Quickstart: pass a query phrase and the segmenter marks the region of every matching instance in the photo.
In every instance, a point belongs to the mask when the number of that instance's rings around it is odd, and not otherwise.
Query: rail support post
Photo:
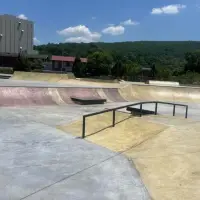
[[[176,109],[176,105],[174,103],[173,108],[173,116],[175,116]]]
[[[84,140],[85,136],[85,118],[86,120],[85,116],[83,116],[83,120],[82,129],[82,137]]]
[[[187,119],[188,117],[188,106],[186,106],[185,118]]]
[[[142,117],[142,106],[143,106],[141,102],[140,107],[140,117]]]
[[[113,112],[113,117],[112,126],[115,127],[115,121],[116,113],[114,109]]]
[[[157,113],[158,109],[158,103],[156,101],[155,106],[155,115],[157,115],[158,111]]]

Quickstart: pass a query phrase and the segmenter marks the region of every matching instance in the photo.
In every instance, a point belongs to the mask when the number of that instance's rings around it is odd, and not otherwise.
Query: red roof
[[[70,62],[74,62],[75,61],[75,57],[63,56],[55,56],[53,54],[51,60],[53,61],[57,61]],[[87,58],[80,58],[82,62],[86,62],[85,63],[87,62]]]

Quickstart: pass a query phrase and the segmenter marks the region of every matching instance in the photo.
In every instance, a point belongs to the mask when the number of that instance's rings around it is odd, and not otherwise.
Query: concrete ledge
[[[161,81],[149,80],[147,83],[150,85],[155,85],[170,86],[179,86],[180,85],[179,82],[175,82],[165,81]]]
[[[106,99],[104,99],[93,97],[80,97],[72,96],[71,99],[74,103],[84,105],[100,104],[104,104],[106,101]]]
[[[139,108],[129,107],[128,106],[126,110],[131,112],[131,114],[136,115],[140,115],[140,110]],[[142,109],[142,113],[141,114],[144,115],[155,115],[155,112],[154,111]]]

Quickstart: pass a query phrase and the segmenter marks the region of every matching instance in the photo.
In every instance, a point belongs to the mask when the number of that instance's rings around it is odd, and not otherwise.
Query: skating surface
[[[22,80],[1,80],[0,113],[0,199],[5,200],[32,199],[50,200],[75,199],[84,200],[89,199],[93,200],[149,199],[149,193],[155,199],[194,199],[198,198],[199,178],[199,135],[200,129],[198,123],[190,120],[199,121],[200,117],[199,111],[200,101],[199,89],[175,87],[159,87],[142,85],[122,85],[116,84],[79,82],[73,80],[48,83],[44,81]],[[159,113],[169,116],[165,117],[153,117],[141,119],[134,119],[134,124],[130,121],[124,121],[114,128],[114,132],[110,129],[98,133],[84,140],[77,138],[81,131],[77,129],[75,124],[73,129],[66,129],[68,125],[80,120],[82,115],[107,108],[130,104],[127,100],[137,102],[143,100],[163,100],[175,102],[183,102],[189,105],[189,119],[184,120],[184,109],[176,108],[178,118],[172,118],[172,106],[159,106]],[[71,103],[69,96],[75,93],[82,96],[93,95],[108,99],[108,104],[96,106],[78,106]],[[91,122],[93,126],[100,121],[102,126],[110,124],[110,115]],[[132,136],[131,124],[137,127],[137,135]],[[154,105],[145,105],[144,109],[154,110]],[[126,151],[134,142],[139,145],[133,149]],[[93,127],[88,127],[89,132],[94,132]],[[139,138],[139,144],[135,141]],[[149,135],[156,137],[145,137]],[[131,140],[126,140],[130,136]],[[122,150],[127,152],[122,154]]]
[[[152,199],[159,200],[161,199],[166,200],[188,200],[186,199],[198,200],[200,195],[200,178],[199,180],[200,172],[200,125],[199,121],[200,117],[198,110],[192,109],[190,111],[190,119],[185,119],[180,114],[182,113],[181,108],[178,112],[178,117],[173,117],[169,115],[151,116],[143,116],[142,118],[132,117],[128,114],[118,112],[116,115],[116,121],[118,122],[114,128],[110,127],[112,123],[112,113],[107,113],[91,117],[87,119],[86,128],[86,140],[107,148],[115,152],[122,153],[129,158],[133,162],[133,166],[138,170],[149,192]],[[77,136],[80,134],[82,125],[80,120],[70,124],[58,126],[58,128],[66,132],[70,131]],[[165,106],[160,106],[160,111],[164,114],[169,114],[169,113]],[[153,109],[151,106],[145,108]],[[106,130],[102,128],[107,127]],[[195,117],[193,118],[193,113]]]
[[[46,199],[51,200],[56,199],[60,200],[71,199],[88,199],[109,200],[134,199],[138,200],[149,199],[148,193],[143,184],[138,173],[132,166],[126,157],[117,153],[73,136],[58,130],[56,126],[62,124],[69,123],[80,118],[81,115],[101,109],[105,109],[105,106],[89,106],[85,107],[73,105],[74,106],[61,106],[37,107],[26,108],[21,107],[17,108],[0,108],[0,134],[1,132],[0,143],[0,199],[4,200],[33,199]],[[106,105],[106,107],[111,107],[117,105]]]

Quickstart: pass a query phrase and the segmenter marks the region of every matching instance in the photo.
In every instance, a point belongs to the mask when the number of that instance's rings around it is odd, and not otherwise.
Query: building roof
[[[58,56],[52,55],[51,61],[52,60],[53,61],[57,61],[70,62],[74,62],[75,61],[75,57],[65,56]],[[81,62],[87,63],[85,62],[87,62],[87,58],[80,58]]]

